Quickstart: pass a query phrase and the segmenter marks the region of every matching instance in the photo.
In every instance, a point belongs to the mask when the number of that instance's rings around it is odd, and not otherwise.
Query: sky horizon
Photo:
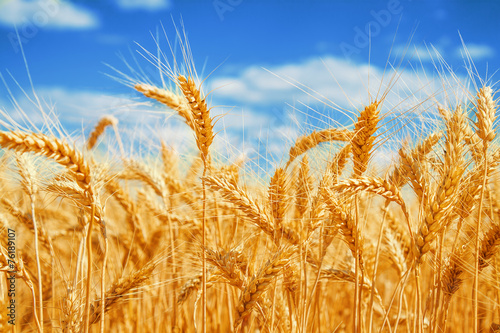
[[[377,1],[280,1],[217,0],[213,1],[140,0],[76,1],[42,0],[0,0],[0,73],[7,84],[0,89],[0,108],[10,114],[15,108],[10,100],[15,99],[26,113],[33,112],[33,105],[20,89],[31,90],[19,45],[21,41],[35,89],[49,111],[53,106],[63,125],[71,131],[89,130],[102,115],[113,113],[124,126],[137,126],[140,121],[146,122],[140,127],[144,137],[160,124],[168,129],[162,137],[177,148],[193,138],[185,135],[186,127],[175,117],[162,115],[158,106],[148,102],[132,89],[118,82],[119,74],[105,64],[132,76],[139,74],[157,84],[162,84],[159,72],[142,54],[147,50],[156,55],[158,38],[163,53],[170,58],[167,41],[175,42],[176,28],[185,28],[197,70],[202,78],[209,76],[204,84],[204,92],[210,92],[212,105],[224,106],[214,112],[225,115],[218,126],[224,129],[226,149],[237,155],[245,146],[268,145],[269,153],[287,151],[292,140],[305,132],[334,125],[345,125],[360,107],[376,94],[382,75],[388,82],[394,73],[390,66],[397,66],[397,83],[393,88],[398,95],[416,96],[421,93],[434,99],[437,90],[444,90],[441,80],[453,81],[452,76],[440,61],[441,57],[460,80],[467,78],[467,60],[464,56],[464,44],[480,77],[495,85],[499,66],[499,24],[494,15],[500,11],[500,3],[493,1],[435,1],[399,0]],[[391,97],[387,102],[390,111],[401,103]],[[134,68],[129,69],[123,59]],[[343,117],[338,111],[346,111]]]

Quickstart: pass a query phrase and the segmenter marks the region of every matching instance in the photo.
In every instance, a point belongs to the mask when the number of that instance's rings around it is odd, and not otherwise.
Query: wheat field
[[[111,153],[121,144],[119,118],[105,114],[81,143],[56,131],[34,131],[14,124],[0,131],[1,158],[0,235],[0,326],[2,332],[405,332],[495,332],[500,330],[500,278],[497,252],[500,239],[500,179],[497,172],[500,159],[496,135],[497,100],[494,85],[482,82],[464,93],[465,98],[441,103],[428,99],[435,124],[433,130],[403,137],[387,120],[386,91],[374,95],[364,107],[355,111],[352,123],[306,132],[288,147],[279,162],[260,179],[243,159],[222,163],[212,143],[219,133],[213,129],[216,120],[188,54],[184,66],[170,66],[164,71],[171,84],[164,86],[129,78],[130,93],[151,101],[185,122],[185,130],[192,132],[198,152],[193,156],[178,156],[166,142],[158,140],[158,149],[147,157]],[[382,166],[374,156],[385,148],[388,136],[399,141],[391,164]],[[406,128],[414,108],[389,120]]]

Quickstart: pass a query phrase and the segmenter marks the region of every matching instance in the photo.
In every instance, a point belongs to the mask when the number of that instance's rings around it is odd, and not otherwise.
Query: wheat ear
[[[354,128],[354,136],[351,143],[352,147],[354,170],[354,177],[361,176],[366,171],[373,147],[373,143],[375,139],[374,133],[376,132],[379,119],[379,102],[375,101],[365,108],[359,115]]]
[[[326,188],[322,188],[322,195],[326,205],[332,215],[332,217],[337,224],[340,231],[344,237],[344,241],[348,246],[353,256],[358,257],[360,269],[364,271],[363,250],[363,239],[350,212],[338,198],[338,195],[330,189]],[[356,255],[356,241],[358,246],[358,250]]]
[[[428,136],[413,149],[408,152],[404,144],[399,150],[399,162],[389,177],[389,181],[396,185],[399,188],[403,187],[409,179],[412,183],[415,191],[421,198],[422,186],[422,174],[419,167],[422,163],[427,154],[429,154],[442,136],[442,132],[435,132]]]
[[[444,293],[444,300],[442,312],[443,320],[443,329],[445,332],[447,322],[449,305],[451,301],[452,297],[459,289],[464,279],[464,274],[466,270],[464,266],[464,258],[466,246],[464,245],[453,250],[453,251],[445,261],[442,274],[441,288]]]
[[[481,88],[477,94],[476,109],[477,110],[476,115],[477,120],[475,124],[477,129],[476,134],[484,141],[490,142],[494,140],[496,134],[493,128],[493,124],[496,118],[495,114],[497,109],[496,103],[493,97],[493,92],[491,88],[487,86],[482,88]]]
[[[298,179],[296,183],[296,208],[297,216],[300,220],[304,215],[308,208],[311,200],[311,194],[313,187],[313,183],[314,179],[310,173],[309,162],[306,154],[302,160],[300,166],[299,172]]]
[[[176,94],[166,89],[159,88],[149,84],[141,83],[134,86],[136,90],[144,94],[145,97],[151,98],[165,105],[175,111],[185,120],[186,124],[194,130],[194,125],[192,120],[192,116],[190,108],[183,97]]]
[[[86,146],[89,150],[93,148],[96,144],[98,139],[104,132],[107,126],[115,126],[118,124],[118,120],[113,116],[109,115],[101,118],[97,124],[94,129],[90,134],[87,140]]]
[[[74,176],[79,185],[87,191],[91,180],[90,169],[89,165],[84,158],[82,153],[73,148],[66,142],[56,138],[47,136],[43,134],[28,133],[20,131],[0,131],[0,146],[4,148],[12,149],[19,152],[32,152],[52,159],[69,170]]]
[[[377,194],[389,201],[394,202],[401,206],[405,215],[408,215],[406,205],[398,188],[387,180],[376,177],[359,176],[361,177],[342,181],[332,186],[332,189],[338,192],[343,193],[355,194],[360,191],[365,191]]]
[[[286,250],[281,250],[276,253],[259,271],[255,277],[251,280],[243,291],[241,295],[239,303],[237,307],[238,317],[234,325],[235,329],[237,328],[248,318],[258,302],[262,299],[263,295],[267,290],[272,281],[278,276],[281,271],[290,260],[289,257],[290,253]]]
[[[154,270],[159,263],[158,260],[153,259],[144,265],[141,269],[136,271],[125,277],[119,278],[106,292],[106,298],[104,304],[104,309],[102,308],[103,304],[102,300],[96,300],[90,318],[90,323],[93,324],[99,321],[102,315],[102,309],[106,312],[109,311],[112,306],[121,301],[123,301],[126,295],[136,289],[143,286],[151,277]]]
[[[244,274],[247,273],[245,268],[248,267],[248,262],[241,253],[236,251],[217,251],[209,249],[205,249],[206,253],[207,262],[211,264],[217,268],[220,273],[227,281],[227,283],[240,289],[242,289],[246,278]],[[244,258],[244,262],[239,261],[243,258]]]
[[[500,228],[497,224],[493,224],[485,234],[481,242],[479,254],[479,272],[485,268],[489,265],[489,261],[498,251],[500,243]]]
[[[352,151],[352,145],[348,144],[342,148],[334,157],[327,167],[327,171],[329,171],[335,178],[335,182],[339,182],[338,181],[342,172],[347,164],[350,155]]]
[[[458,201],[459,196],[457,192],[464,172],[462,143],[465,125],[465,115],[459,105],[446,123],[447,130],[445,146],[445,169],[437,192],[433,195],[429,195],[429,202],[426,206],[426,210],[423,223],[422,223],[416,240],[417,250],[417,261],[421,262],[422,258],[430,249],[432,242],[443,229],[446,221]],[[444,115],[448,112],[440,109]]]
[[[247,218],[251,222],[261,229],[265,233],[272,238],[275,243],[278,244],[280,238],[284,238],[290,243],[296,245],[298,244],[298,235],[293,231],[283,226],[279,227],[282,229],[276,229],[272,221],[272,216],[267,209],[263,207],[247,195],[245,191],[226,180],[213,176],[210,176],[202,178],[211,189],[215,191],[219,191],[225,199],[234,204]]]
[[[285,174],[284,170],[281,168],[277,168],[275,173],[271,179],[268,192],[269,194],[269,201],[271,208],[272,215],[274,219],[276,229],[281,229],[287,206],[287,202],[286,191],[287,193]]]
[[[193,126],[196,136],[196,142],[204,160],[208,158],[208,151],[214,137],[212,120],[210,116],[210,110],[207,106],[207,104],[200,91],[196,86],[192,78],[191,77],[187,78],[181,74],[178,78],[179,85],[190,107],[193,121]]]
[[[267,234],[273,238],[275,229],[271,221],[271,217],[268,211],[261,207],[258,203],[248,196],[244,190],[227,181],[227,180],[212,176],[204,177],[207,186],[215,191],[219,191],[225,199],[232,203],[254,224]]]

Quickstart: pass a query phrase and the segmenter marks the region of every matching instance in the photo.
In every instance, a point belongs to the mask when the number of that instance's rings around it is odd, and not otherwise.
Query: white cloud
[[[360,73],[360,68],[339,58],[327,57],[322,60],[317,58],[307,60],[303,62],[286,64],[269,68],[270,73],[258,66],[252,66],[245,69],[235,77],[222,77],[216,78],[211,82],[212,88],[221,87],[217,92],[217,96],[252,104],[264,104],[290,101],[293,95],[297,98],[306,97],[307,93],[303,93],[292,84],[285,81],[297,82],[321,94],[325,94],[326,97],[338,100],[340,98],[345,99],[341,90],[336,87],[335,80],[328,70],[329,68],[346,91],[350,92],[350,97],[358,97],[361,89],[357,88],[359,81],[358,76],[351,74]]]
[[[117,4],[122,8],[128,10],[148,10],[152,11],[155,10],[168,9],[171,5],[170,0],[117,0]]]
[[[299,62],[270,67],[267,71],[257,66],[251,66],[244,69],[232,76],[216,77],[210,81],[210,90],[218,88],[214,94],[219,99],[223,99],[225,103],[217,104],[250,105],[263,107],[271,105],[284,105],[288,103],[293,105],[301,102],[316,108],[348,109],[351,114],[355,114],[355,108],[363,107],[372,98],[380,98],[387,89],[386,105],[394,106],[405,100],[409,100],[428,94],[428,96],[442,89],[440,81],[432,78],[432,74],[422,75],[409,69],[401,72],[393,70],[389,66],[385,73],[383,68],[373,65],[352,63],[342,58],[328,56],[321,59],[314,58]]]
[[[462,47],[457,48],[455,52],[456,56],[462,57],[466,55],[468,53],[473,60],[480,60],[493,57],[495,55],[495,51],[494,50],[491,46],[483,44],[479,44],[469,43],[471,44],[466,44],[465,49]]]
[[[80,6],[75,5],[65,1],[53,0],[39,0],[35,1],[23,0],[7,0],[0,3],[0,24],[7,25],[15,25],[22,29],[28,29],[32,31],[37,28],[49,28],[60,29],[64,28],[79,29],[84,29],[96,27],[99,24],[98,19],[92,12]]]

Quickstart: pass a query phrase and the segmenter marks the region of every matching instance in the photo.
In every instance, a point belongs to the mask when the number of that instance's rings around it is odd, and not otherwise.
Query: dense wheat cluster
[[[225,165],[213,157],[214,122],[211,110],[195,75],[189,72],[169,76],[174,88],[168,89],[140,81],[133,84],[137,92],[179,114],[194,134],[199,155],[181,161],[167,143],[158,141],[157,157],[139,158],[125,155],[111,159],[105,137],[117,136],[120,125],[114,116],[104,116],[82,145],[73,143],[71,139],[19,129],[0,131],[1,160],[0,235],[0,330],[16,332],[371,332],[495,332],[500,326],[500,264],[497,254],[500,243],[500,180],[497,173],[500,154],[497,148],[495,123],[497,107],[494,90],[486,84],[470,94],[467,101],[433,106],[438,124],[433,132],[411,135],[401,145],[391,166],[378,167],[373,157],[385,142],[380,140],[385,94],[357,112],[353,124],[313,131],[298,138],[266,181],[243,178],[244,160]],[[8,306],[15,299],[15,327],[10,325]],[[315,153],[327,143],[333,147],[326,156]],[[8,294],[15,276],[15,298]]]

